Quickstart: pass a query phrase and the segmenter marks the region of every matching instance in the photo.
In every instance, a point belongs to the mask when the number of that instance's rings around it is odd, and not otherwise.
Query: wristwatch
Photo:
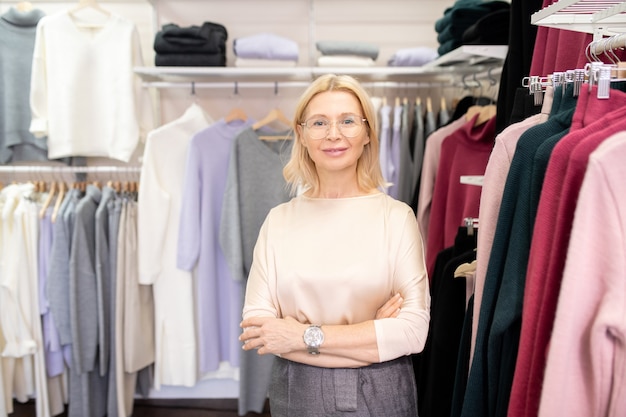
[[[320,353],[318,349],[324,341],[324,334],[322,330],[320,325],[310,325],[305,331],[303,335],[303,340],[307,347],[308,353],[313,355],[317,355]]]

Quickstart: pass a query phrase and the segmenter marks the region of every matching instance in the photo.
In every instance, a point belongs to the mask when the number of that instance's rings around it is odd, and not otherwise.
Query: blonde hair
[[[345,75],[325,74],[316,79],[301,96],[297,104],[293,122],[293,129],[295,136],[290,159],[283,170],[283,175],[289,186],[292,194],[295,195],[300,186],[314,191],[319,191],[319,178],[313,161],[310,157],[301,137],[301,123],[305,121],[305,113],[311,100],[319,93],[333,91],[340,91],[352,94],[359,102],[363,112],[363,117],[367,120],[365,124],[370,142],[365,146],[362,154],[357,163],[357,184],[363,190],[382,189],[387,186],[383,177],[379,159],[379,143],[377,119],[375,109],[367,92],[355,78]]]

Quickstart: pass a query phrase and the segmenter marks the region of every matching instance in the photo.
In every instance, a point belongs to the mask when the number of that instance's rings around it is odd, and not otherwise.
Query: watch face
[[[322,330],[318,327],[313,326],[306,329],[304,336],[304,340],[307,346],[312,347],[318,347],[322,344],[324,340],[324,336]]]

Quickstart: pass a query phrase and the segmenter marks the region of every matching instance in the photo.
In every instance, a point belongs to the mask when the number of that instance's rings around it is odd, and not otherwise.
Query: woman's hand
[[[279,318],[267,317],[252,317],[242,321],[240,325],[244,330],[238,339],[243,342],[243,349],[248,350],[257,349],[259,355],[268,354],[280,355],[299,350],[304,350],[305,346],[302,339],[302,336],[307,325],[300,323],[292,317]]]
[[[251,317],[242,321],[240,325],[244,330],[238,339],[243,342],[243,349],[247,351],[253,349],[257,349],[260,355],[268,354],[283,355],[292,352],[305,350],[305,346],[302,339],[302,336],[308,324],[303,324],[299,322],[294,318],[289,316],[284,318],[264,317]],[[392,297],[382,306],[377,311],[375,319],[394,318],[399,315],[402,304],[404,300],[398,292]]]
[[[397,293],[392,297],[382,306],[378,309],[376,315],[375,319],[391,318],[395,318],[399,315],[401,306],[403,302],[403,299],[399,293]]]

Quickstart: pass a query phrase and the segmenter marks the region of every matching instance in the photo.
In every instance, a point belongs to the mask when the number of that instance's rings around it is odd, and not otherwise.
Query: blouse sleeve
[[[430,318],[430,292],[425,264],[422,240],[415,217],[411,210],[407,211],[398,241],[392,248],[395,253],[388,254],[394,257],[393,273],[392,277],[394,290],[400,293],[404,299],[400,314],[397,318],[378,319],[375,324],[380,360],[382,362],[422,351],[426,340]]]
[[[269,219],[269,215],[265,220],[259,232],[258,238],[254,248],[253,259],[250,272],[248,276],[245,298],[243,313],[243,318],[262,316],[263,317],[281,317],[275,291],[276,285],[269,282],[272,275],[267,271],[270,267],[267,260],[267,254]]]

